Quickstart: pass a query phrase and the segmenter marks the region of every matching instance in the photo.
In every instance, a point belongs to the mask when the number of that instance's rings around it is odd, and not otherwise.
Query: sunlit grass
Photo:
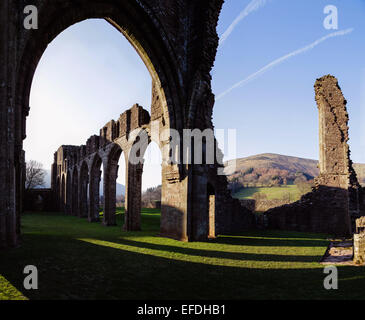
[[[0,300],[27,300],[27,298],[19,291],[8,281],[2,276],[0,274]]]
[[[159,242],[153,241],[136,241],[129,239],[128,241],[112,242],[93,239],[78,239],[96,245],[132,252],[175,260],[218,266],[228,266],[246,268],[252,267],[266,269],[271,268],[282,269],[322,268],[318,263],[323,254],[323,250],[318,250],[318,256],[311,256],[308,260],[313,261],[300,261],[301,257],[287,259],[292,261],[271,261],[273,250],[260,250],[254,247],[241,253],[238,251],[220,247],[220,252],[212,254],[208,251],[215,252],[218,246],[199,246],[195,248],[189,247],[189,250],[184,250],[184,246],[177,246],[174,251],[167,251],[169,245],[165,245],[167,248],[156,249]],[[289,257],[293,255],[293,251],[283,246],[279,254]],[[302,250],[301,255],[306,258],[308,253]],[[254,253],[250,258],[249,253]],[[149,245],[150,243],[150,248],[144,248]],[[202,252],[198,250],[204,250],[207,252]],[[263,259],[258,262],[258,258]],[[123,243],[132,243],[130,245]],[[225,253],[233,253],[231,254],[223,254]],[[257,256],[261,254],[261,258]],[[238,249],[243,249],[243,246]],[[319,260],[315,261],[316,257]],[[297,258],[299,261],[295,261]]]
[[[300,199],[301,193],[297,186],[298,185],[285,185],[278,187],[252,187],[244,188],[239,191],[233,195],[234,198],[241,199],[253,199],[253,194],[257,193],[266,195],[267,200],[282,199],[285,197],[292,202],[296,201]]]
[[[343,267],[339,268],[340,283],[339,290],[330,292],[323,289],[323,267],[319,262],[327,247],[328,241],[325,235],[303,233],[256,230],[237,235],[227,235],[205,242],[195,242],[187,243],[159,237],[159,210],[146,209],[142,212],[142,232],[122,232],[124,218],[123,209],[118,209],[117,227],[105,227],[98,223],[88,223],[85,219],[54,213],[27,213],[22,218],[23,245],[19,249],[0,251],[0,273],[7,281],[0,281],[0,290],[3,299],[17,299],[23,291],[29,299],[277,299],[362,298],[365,281],[363,277],[363,268]],[[25,292],[23,286],[23,268],[31,264],[37,266],[39,273],[39,289]],[[8,287],[9,282],[20,294],[10,293]]]

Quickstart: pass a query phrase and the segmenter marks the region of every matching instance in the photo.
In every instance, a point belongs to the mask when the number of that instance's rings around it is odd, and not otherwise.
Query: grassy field
[[[290,200],[291,202],[299,200],[301,195],[300,191],[296,185],[284,185],[280,187],[251,187],[245,188],[234,194],[233,197],[239,199],[253,199],[253,195],[256,193],[265,194],[268,200],[277,199],[282,199],[284,196],[287,197],[290,195]]]
[[[90,224],[84,219],[53,213],[27,213],[22,218],[23,243],[20,248],[0,251],[0,299],[260,299],[277,299],[364,298],[365,275],[363,267],[339,267],[339,290],[326,291],[323,287],[323,267],[319,262],[328,244],[325,235],[306,234],[291,232],[263,231],[253,231],[233,236],[227,235],[208,242],[184,243],[169,239],[158,237],[160,216],[157,210],[145,209],[142,216],[142,227],[144,231],[127,233],[121,230],[123,213],[119,210],[117,227],[105,227],[98,223]],[[26,265],[34,265],[38,267],[39,289],[28,291],[23,288],[23,270]]]

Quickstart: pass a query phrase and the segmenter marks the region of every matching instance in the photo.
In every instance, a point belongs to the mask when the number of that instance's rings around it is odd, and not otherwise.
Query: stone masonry
[[[354,255],[353,259],[355,264],[364,264],[365,262],[365,217],[363,217],[356,220],[356,232],[354,235],[353,241]]]
[[[74,24],[90,18],[104,19],[126,37],[142,59],[152,78],[153,96],[151,106],[153,120],[157,120],[161,129],[176,130],[182,137],[183,129],[213,129],[212,116],[214,97],[211,88],[211,70],[214,62],[218,44],[216,28],[223,0],[201,0],[197,1],[183,0],[169,1],[161,0],[24,0],[1,0],[0,5],[0,213],[0,247],[13,247],[19,245],[22,204],[24,185],[24,160],[23,141],[26,137],[26,120],[30,111],[29,98],[33,77],[38,64],[49,43],[63,31]],[[90,186],[91,199],[97,198],[97,187],[101,163],[109,169],[104,188],[105,193],[112,194],[120,149],[120,145],[115,146],[114,140],[142,123],[146,114],[136,107],[131,113],[138,112],[142,119],[125,113],[119,121],[107,124],[100,135],[91,138],[85,146],[64,146],[57,153],[53,173],[53,186],[59,195],[61,209],[97,220],[95,202],[85,203],[86,186]],[[210,232],[209,221],[213,221],[223,229],[224,218],[209,219],[209,214],[216,211],[208,206],[223,207],[211,193],[226,185],[217,186],[217,182],[225,178],[217,178],[216,165],[193,164],[167,164],[162,166],[163,185],[162,196],[163,200],[161,234],[186,241],[207,239]],[[24,29],[24,10],[26,5],[34,5],[38,10],[38,30]],[[128,184],[130,193],[132,184],[138,185],[141,167],[128,167]],[[111,198],[104,204],[108,213],[103,223],[114,224],[113,209],[114,204]],[[138,198],[128,197],[127,207],[130,213],[128,217],[132,217]],[[126,220],[126,229],[138,228],[138,219]],[[161,149],[170,143],[167,138],[157,142]],[[109,155],[98,153],[103,147]],[[237,214],[225,213],[240,217],[239,206]],[[83,165],[78,160],[85,160]],[[212,187],[208,189],[208,182]]]
[[[333,234],[337,236],[350,236],[354,231],[356,218],[363,215],[363,193],[358,181],[350,159],[350,152],[348,142],[348,114],[346,108],[346,101],[343,96],[336,77],[328,75],[317,80],[315,84],[315,96],[319,113],[319,143],[320,157],[319,164],[320,174],[315,180],[313,191],[305,195],[297,202],[272,209],[266,212],[269,223],[269,228],[273,228]]]
[[[152,129],[157,124],[150,121],[157,118],[158,108],[152,107],[152,114],[136,104],[130,109],[122,113],[117,121],[111,120],[100,131],[100,135],[92,135],[83,146],[61,146],[54,155],[55,162],[52,166],[52,186],[59,204],[59,209],[69,214],[88,219],[90,223],[99,221],[99,192],[101,176],[101,166],[104,172],[103,199],[104,214],[102,223],[106,226],[112,226],[116,224],[115,212],[116,196],[116,182],[119,163],[126,166],[125,220],[123,230],[128,231],[141,231],[141,191],[143,167],[143,156],[149,144],[143,144],[136,151],[141,157],[141,161],[136,164],[130,163],[129,158],[132,149],[143,132],[148,135],[148,142],[152,141]],[[253,216],[249,211],[239,205],[239,201],[231,198],[227,186],[227,180],[225,176],[217,176],[217,166],[213,166],[208,177],[209,183],[203,186],[207,189],[201,191],[201,195],[207,194],[206,203],[208,209],[206,221],[201,221],[201,225],[207,224],[207,237],[212,238],[223,232],[240,231],[253,225]],[[171,214],[171,199],[179,199],[180,195],[167,190],[173,177],[169,171],[168,175],[162,175],[161,224],[161,235],[184,240],[179,232],[183,221]],[[161,148],[163,158],[167,156],[166,152]]]

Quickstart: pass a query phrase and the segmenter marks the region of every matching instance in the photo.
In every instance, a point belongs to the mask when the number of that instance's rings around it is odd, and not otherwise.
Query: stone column
[[[215,194],[209,194],[208,202],[209,210],[209,238],[215,238],[216,236],[215,216],[216,212],[215,207]]]
[[[103,180],[104,186],[103,185],[104,193],[104,209],[103,224],[106,226],[115,226],[116,224],[116,182],[118,171],[118,162],[114,160],[110,160],[108,167],[104,167],[104,182]]]
[[[71,214],[72,210],[72,183],[71,172],[69,171],[67,172],[66,181],[66,212],[67,214]]]
[[[179,169],[177,165],[170,165],[162,163],[162,184],[161,207],[161,217],[160,232],[161,236],[169,237],[178,240],[185,241],[189,241],[188,232],[188,205],[191,203],[188,200],[188,189],[187,185],[188,179],[187,177],[180,179]]]
[[[66,196],[66,187],[65,174],[62,174],[61,177],[61,181],[60,198],[60,207],[62,212],[65,212],[66,208],[66,202],[65,204]]]
[[[329,207],[321,215],[322,219],[326,217],[327,221],[317,221],[318,225],[331,223],[336,234],[346,235],[352,233],[351,220],[351,215],[350,208],[359,207],[350,202],[350,194],[360,187],[357,181],[356,174],[352,166],[348,142],[349,138],[348,129],[348,115],[346,107],[347,102],[344,98],[336,78],[330,75],[327,75],[317,80],[315,84],[315,97],[319,112],[319,142],[320,158],[319,162],[320,174],[315,180],[316,189],[320,191],[323,196],[323,202],[321,206]]]
[[[20,206],[20,196],[15,193],[21,189],[21,180],[20,168],[21,164],[15,165],[18,160],[14,158],[22,151],[21,144],[19,140],[17,150],[15,148],[15,139],[19,137],[18,131],[16,134],[15,121],[15,104],[14,93],[15,87],[14,83],[15,75],[14,71],[16,67],[16,42],[13,36],[11,42],[9,35],[14,29],[14,24],[11,20],[15,18],[11,11],[12,1],[6,0],[0,1],[0,42],[2,45],[0,47],[0,129],[0,207],[0,247],[13,247],[18,245],[19,241],[19,232],[17,212]]]
[[[89,208],[90,208],[89,212],[89,216],[88,218],[89,222],[98,222],[99,220],[99,205],[100,193],[99,195],[101,177],[102,171],[98,168],[94,168],[94,170],[91,170],[90,175],[90,185],[89,189],[90,191],[89,197],[90,203]]]
[[[122,230],[129,231],[141,231],[141,194],[142,182],[143,164],[134,164],[128,163],[126,167],[126,182],[125,205],[125,222]]]
[[[79,190],[78,181],[78,176],[77,169],[74,169],[72,176],[72,201],[71,199],[72,205],[72,209],[71,211],[73,216],[78,216],[79,209],[78,200],[78,188]]]
[[[83,218],[88,217],[88,199],[87,195],[88,191],[88,185],[89,181],[88,172],[87,168],[82,166],[80,170],[79,181],[79,217]]]

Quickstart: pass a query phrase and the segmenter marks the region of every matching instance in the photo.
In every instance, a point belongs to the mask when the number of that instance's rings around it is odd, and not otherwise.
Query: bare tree
[[[26,162],[26,179],[25,186],[26,190],[28,190],[36,187],[43,186],[45,183],[45,178],[46,172],[43,168],[42,164],[34,160],[29,160],[31,161]]]

